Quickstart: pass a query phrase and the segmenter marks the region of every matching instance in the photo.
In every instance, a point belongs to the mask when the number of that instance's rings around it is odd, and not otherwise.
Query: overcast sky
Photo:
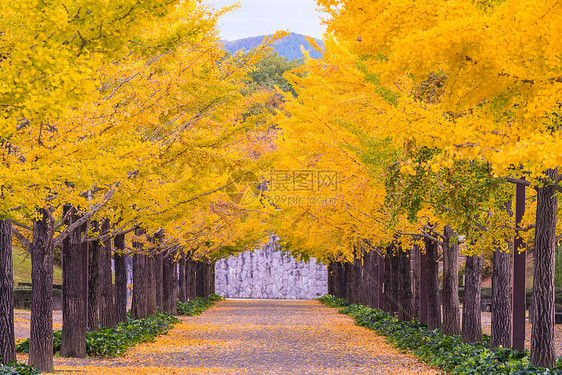
[[[317,6],[315,0],[240,0],[241,7],[224,16],[220,22],[220,26],[222,37],[227,40],[234,40],[254,36],[271,34],[279,30],[285,30],[318,38],[322,37],[324,29],[320,20],[320,13],[316,11]],[[236,0],[205,0],[219,8],[236,3]]]

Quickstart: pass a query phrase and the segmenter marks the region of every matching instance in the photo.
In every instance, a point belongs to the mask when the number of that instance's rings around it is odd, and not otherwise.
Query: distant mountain
[[[312,58],[320,58],[321,54],[309,45],[305,35],[297,34],[292,33],[292,34],[273,43],[274,50],[281,56],[286,58],[289,60],[299,59],[304,57],[301,51],[301,46],[303,46],[310,54]],[[248,51],[262,43],[265,37],[264,34],[260,36],[251,37],[232,41],[223,41],[226,50],[233,53],[242,49]],[[318,43],[320,47],[324,47],[322,41],[317,39],[313,39]]]

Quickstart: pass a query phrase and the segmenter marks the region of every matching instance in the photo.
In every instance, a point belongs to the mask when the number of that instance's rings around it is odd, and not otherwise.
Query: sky
[[[232,40],[261,35],[268,35],[280,30],[288,30],[292,32],[317,38],[321,38],[325,27],[321,25],[320,13],[316,10],[317,6],[315,0],[240,0],[241,7],[222,17],[219,25],[223,39]],[[236,3],[236,0],[205,0],[209,3],[219,8]]]

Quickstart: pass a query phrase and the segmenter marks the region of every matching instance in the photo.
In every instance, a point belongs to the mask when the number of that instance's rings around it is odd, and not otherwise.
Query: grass
[[[13,264],[14,282],[14,286],[21,282],[26,283],[31,283],[31,256],[29,252],[19,247],[13,247]],[[62,284],[62,270],[56,266],[54,267],[53,284]]]

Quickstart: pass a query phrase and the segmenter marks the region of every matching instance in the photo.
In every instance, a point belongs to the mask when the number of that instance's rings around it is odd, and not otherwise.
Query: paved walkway
[[[419,362],[412,355],[400,353],[373,332],[355,325],[350,317],[336,313],[336,309],[326,307],[315,301],[245,300],[229,300],[220,303],[200,316],[183,318],[182,323],[153,343],[139,345],[122,358],[107,360],[94,359],[74,360],[55,358],[55,368],[63,373],[120,374],[256,374],[438,374],[441,373]]]

